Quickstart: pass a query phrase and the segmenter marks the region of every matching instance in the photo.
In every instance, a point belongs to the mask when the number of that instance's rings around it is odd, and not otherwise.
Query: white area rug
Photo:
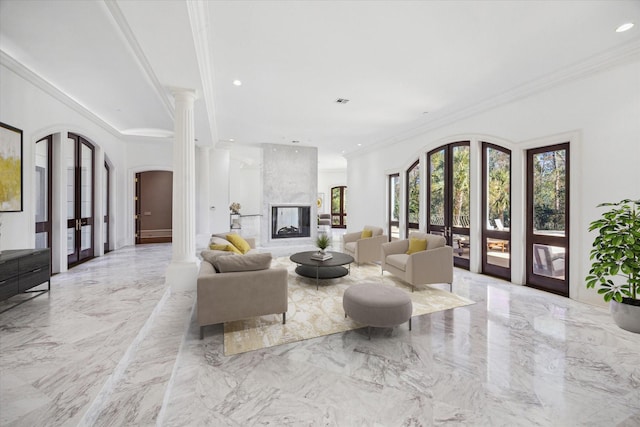
[[[345,289],[352,284],[371,282],[400,288],[410,295],[413,305],[413,317],[472,304],[475,302],[449,292],[424,285],[411,292],[411,287],[388,273],[381,275],[380,267],[374,264],[352,265],[350,274],[339,279],[321,280],[317,291],[315,279],[304,278],[295,273],[295,265],[287,257],[273,259],[272,267],[286,267],[289,272],[289,302],[287,314],[287,323],[283,325],[281,315],[270,315],[238,321],[224,323],[224,355],[231,355],[355,329],[364,326],[354,322],[349,318],[345,318],[342,303],[342,299]]]

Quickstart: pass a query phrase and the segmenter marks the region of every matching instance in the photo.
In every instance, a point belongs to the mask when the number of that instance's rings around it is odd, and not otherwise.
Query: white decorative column
[[[194,90],[180,89],[171,89],[175,100],[175,111],[173,161],[172,248],[172,260],[167,270],[166,277],[167,285],[174,290],[195,290],[198,267],[198,263],[195,254],[195,153],[194,130],[194,103],[196,96]]]

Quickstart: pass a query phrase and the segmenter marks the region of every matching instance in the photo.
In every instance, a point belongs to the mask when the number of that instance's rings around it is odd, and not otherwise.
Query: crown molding
[[[165,109],[172,121],[174,120],[175,109],[170,97],[165,88],[160,82],[155,73],[151,65],[146,57],[124,15],[115,0],[103,0],[106,6],[120,31],[134,54],[145,75],[154,89],[156,95]]]
[[[209,14],[207,0],[191,0],[186,3],[194,44],[194,48],[199,69],[204,101],[207,113],[211,138],[213,148],[218,144],[218,133],[217,131],[214,84],[215,83],[213,61],[210,53],[208,28],[209,24],[208,20]]]
[[[467,102],[465,106],[460,104],[448,108],[440,112],[434,112],[433,117],[428,122],[407,130],[399,132],[395,135],[377,142],[367,147],[344,154],[347,159],[390,145],[412,138],[450,124],[476,115],[506,104],[517,101],[572,81],[578,80],[619,65],[640,60],[640,39],[635,39],[612,49],[608,50],[596,55],[510,89],[484,100]]]
[[[124,136],[115,127],[91,111],[79,102],[71,97],[51,83],[32,71],[9,55],[0,48],[0,63],[16,74],[42,90],[57,100],[100,127],[106,130],[115,137],[121,138]]]

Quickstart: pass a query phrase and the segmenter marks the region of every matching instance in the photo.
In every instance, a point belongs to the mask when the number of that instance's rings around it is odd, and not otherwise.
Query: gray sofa
[[[271,253],[249,253],[245,255],[235,255],[218,251],[202,251],[203,258],[197,280],[197,321],[200,328],[200,340],[204,335],[204,326],[271,314],[282,314],[284,324],[288,307],[288,271],[283,268],[270,268]]]

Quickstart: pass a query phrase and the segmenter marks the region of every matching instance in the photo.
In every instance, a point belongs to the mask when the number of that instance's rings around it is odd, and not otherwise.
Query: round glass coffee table
[[[350,265],[355,259],[350,255],[338,252],[326,252],[332,255],[332,258],[322,261],[313,259],[312,256],[318,253],[317,251],[309,251],[296,253],[290,256],[290,260],[298,265],[295,270],[298,275],[305,277],[316,279],[316,288],[318,289],[319,279],[332,279],[342,277],[350,273]],[[343,266],[348,264],[348,268]]]

